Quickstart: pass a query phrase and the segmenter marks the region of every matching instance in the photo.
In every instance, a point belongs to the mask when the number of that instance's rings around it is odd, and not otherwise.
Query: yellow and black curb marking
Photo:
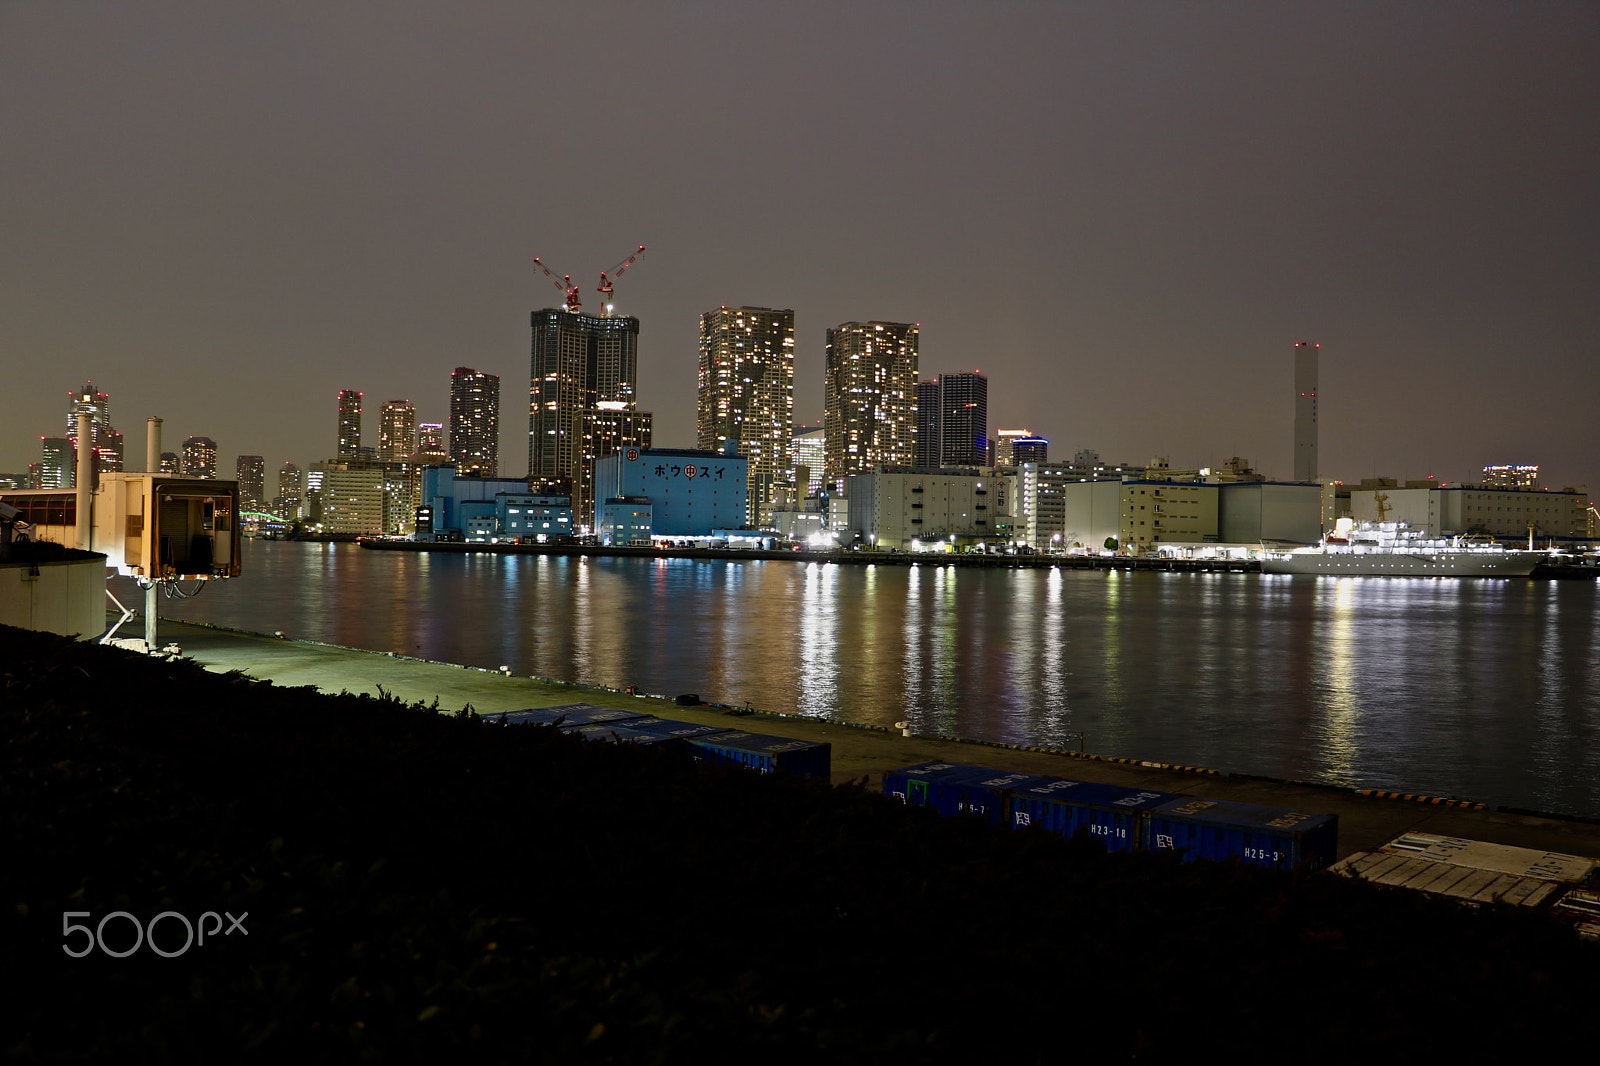
[[[1468,810],[1489,810],[1488,805],[1479,802],[1370,789],[1355,790],[1361,795],[1376,798],[1393,799],[1432,805],[1450,806]]]

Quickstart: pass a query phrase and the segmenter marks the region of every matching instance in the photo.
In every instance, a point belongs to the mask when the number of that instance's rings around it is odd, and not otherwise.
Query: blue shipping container
[[[655,745],[680,746],[684,744],[684,739],[670,734],[645,731],[633,728],[635,719],[620,724],[596,723],[562,727],[564,732],[579,735],[591,740],[618,743],[635,743],[645,745]]]
[[[1291,868],[1303,863],[1320,870],[1335,861],[1337,845],[1337,816],[1190,797],[1184,797],[1156,807],[1146,818],[1143,846],[1151,850],[1181,850],[1185,863],[1200,858],[1223,860],[1230,859],[1277,868]]]
[[[742,765],[764,773],[780,771],[829,780],[831,773],[831,744],[812,742],[784,737],[730,731],[711,735],[687,738],[695,759],[717,763]]]
[[[1150,810],[1183,798],[1177,794],[1141,790],[1113,785],[1049,778],[1038,784],[1025,785],[1016,789],[1012,797],[1012,824],[1014,829],[1033,824],[1069,837],[1081,831],[1101,840],[1109,851],[1128,851],[1140,846],[1141,823]]]
[[[969,765],[932,762],[888,772],[884,775],[884,792],[914,806],[930,806],[946,816],[962,813],[978,815],[993,824],[1010,825],[1009,805],[1010,795],[1020,788],[1047,784],[1051,779],[1040,776]]]
[[[563,726],[603,723],[615,723],[647,717],[639,712],[598,706],[585,703],[572,704],[488,714],[483,716],[493,724],[503,720],[511,724],[554,724],[558,722]]]
[[[707,736],[732,732],[728,727],[706,724],[698,724],[650,717],[642,719],[628,721],[625,726],[630,730],[648,732],[664,736],[687,737]]]

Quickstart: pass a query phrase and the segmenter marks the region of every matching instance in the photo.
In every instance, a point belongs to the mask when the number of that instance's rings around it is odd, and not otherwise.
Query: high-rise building
[[[1300,342],[1295,345],[1295,383],[1294,480],[1298,482],[1316,481],[1318,475],[1318,461],[1317,403],[1319,344]]]
[[[383,405],[380,415],[380,440],[377,457],[384,462],[406,462],[416,449],[417,418],[415,405],[408,400],[392,400]]]
[[[653,418],[651,413],[626,408],[620,401],[600,401],[600,408],[583,412],[580,427],[583,445],[580,467],[574,491],[570,493],[579,522],[592,522],[596,513],[595,465],[600,459],[626,449],[647,450],[652,446]]]
[[[177,453],[164,451],[159,456],[159,473],[182,476],[184,471],[181,459]]]
[[[846,477],[887,464],[912,465],[916,452],[918,348],[919,324],[880,322],[849,322],[826,330],[825,403],[826,482],[833,488],[842,488]]]
[[[769,525],[775,486],[792,478],[790,448],[793,429],[794,313],[789,309],[726,306],[701,314],[698,384],[698,443],[701,450],[725,454],[725,443],[735,441],[738,454],[747,458],[749,522],[754,525]]]
[[[791,439],[791,452],[793,468],[789,478],[795,483],[798,496],[802,498],[816,497],[822,488],[826,463],[825,432],[821,422],[814,424],[796,426]]]
[[[531,313],[532,339],[529,422],[529,483],[541,491],[572,494],[577,520],[588,521],[589,512],[581,502],[592,497],[592,486],[585,484],[584,412],[604,410],[634,411],[637,403],[635,393],[639,320],[628,316],[600,317],[556,309],[545,309]]]
[[[984,466],[988,464],[987,413],[987,378],[976,371],[939,374],[939,410],[938,421],[940,441],[939,466]]]
[[[362,392],[346,389],[339,392],[338,399],[338,424],[337,457],[340,461],[358,457],[361,445]]]
[[[1011,444],[1011,456],[1006,465],[1042,464],[1048,462],[1048,439],[1030,436],[1015,438]]]
[[[80,412],[90,415],[91,446],[94,451],[96,471],[114,471],[123,469],[123,437],[112,425],[109,416],[109,394],[97,389],[92,381],[88,381],[81,388],[70,391],[66,437],[76,445],[78,433],[78,416]]]
[[[217,458],[217,448],[215,442],[209,438],[189,436],[182,445],[182,472],[184,477],[204,479],[212,479],[216,478]]]
[[[412,462],[423,465],[441,465],[449,461],[449,457],[443,423],[420,423],[417,428],[417,445]]]
[[[122,436],[116,432],[109,419],[109,395],[97,389],[90,380],[73,392],[69,406],[67,436],[77,444],[77,419],[80,412],[90,415],[91,446],[94,451],[97,470],[120,470],[122,465]]]
[[[40,488],[75,488],[75,447],[73,439],[66,437],[41,437]]]
[[[499,436],[498,417],[500,377],[467,367],[457,367],[452,373],[450,393],[450,418],[449,451],[459,476],[497,477]]]
[[[292,461],[285,461],[278,471],[277,496],[274,501],[274,512],[284,521],[293,521],[301,518],[304,489],[303,471]]]
[[[1034,435],[1031,429],[1008,429],[1000,428],[995,430],[993,441],[993,466],[1006,466],[1017,465],[1020,461],[1013,458],[1013,442],[1019,439],[1032,438]]]
[[[240,505],[242,510],[261,511],[263,507],[265,474],[263,457],[259,455],[241,455],[236,457],[236,476],[239,486]]]
[[[940,388],[938,378],[919,382],[917,388],[917,425],[915,465],[920,468],[935,468],[940,465],[941,445],[940,422]]]
[[[1534,490],[1538,488],[1538,464],[1531,465],[1492,465],[1483,467],[1483,486],[1493,488]]]

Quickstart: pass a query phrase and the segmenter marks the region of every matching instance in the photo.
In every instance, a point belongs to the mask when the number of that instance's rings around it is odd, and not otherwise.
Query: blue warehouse
[[[595,532],[603,544],[637,543],[650,537],[707,537],[717,530],[744,528],[747,518],[748,460],[740,456],[700,450],[627,448],[595,461]]]

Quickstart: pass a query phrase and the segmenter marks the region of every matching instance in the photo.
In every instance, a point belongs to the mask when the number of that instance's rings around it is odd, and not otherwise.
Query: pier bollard
[[[902,721],[895,723],[894,727],[901,731],[902,736],[907,737],[913,736],[909,722]]]

